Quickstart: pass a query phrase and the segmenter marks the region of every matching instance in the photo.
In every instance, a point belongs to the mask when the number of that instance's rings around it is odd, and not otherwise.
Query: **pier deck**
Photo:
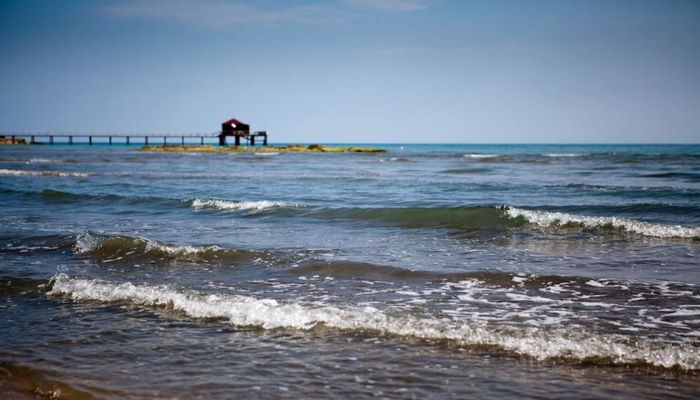
[[[219,143],[219,133],[209,133],[199,134],[195,133],[179,134],[145,133],[109,133],[59,132],[0,132],[0,138],[5,138],[5,141],[14,144],[19,144],[23,142],[19,139],[24,139],[24,142],[30,144],[84,144],[91,145],[95,144],[150,145],[163,144],[161,145],[174,144],[178,144],[182,145],[191,144],[199,144],[199,145]],[[236,141],[236,145],[240,145],[240,141]],[[250,144],[256,144],[254,140]]]

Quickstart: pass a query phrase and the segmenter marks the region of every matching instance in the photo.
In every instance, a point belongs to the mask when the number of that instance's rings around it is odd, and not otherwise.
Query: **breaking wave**
[[[203,199],[197,198],[191,201],[191,207],[197,210],[210,209],[224,211],[244,211],[253,212],[281,208],[293,208],[304,207],[301,204],[281,201],[268,201],[264,200],[260,201],[235,201],[212,199]]]
[[[606,364],[643,364],[666,368],[679,368],[685,370],[700,370],[700,348],[688,342],[672,342],[650,339],[633,339],[617,334],[601,334],[579,330],[549,329],[537,327],[518,327],[499,324],[491,325],[477,318],[451,318],[386,310],[382,310],[372,306],[335,305],[321,303],[283,302],[273,299],[239,295],[207,294],[165,286],[127,283],[114,283],[97,280],[74,278],[62,273],[51,278],[49,296],[64,296],[78,302],[83,301],[126,304],[134,306],[176,311],[194,319],[218,320],[238,326],[247,326],[265,329],[288,329],[307,330],[325,328],[349,332],[359,332],[425,340],[451,341],[464,346],[488,347],[540,359],[565,359]]]
[[[504,210],[509,217],[514,218],[525,218],[528,222],[539,226],[546,227],[566,225],[577,225],[586,228],[611,228],[651,237],[668,238],[695,238],[700,237],[700,228],[692,228],[675,225],[667,225],[645,222],[627,218],[619,217],[601,217],[577,215],[559,212],[554,212],[534,210],[528,210],[512,207],[506,207]]]
[[[0,169],[0,175],[17,176],[44,176],[67,177],[88,177],[92,175],[92,174],[84,172],[62,171],[48,170],[36,171],[38,170],[28,170],[6,169]]]
[[[203,246],[180,245],[164,243],[139,237],[108,235],[97,234],[89,232],[85,232],[77,237],[74,247],[75,253],[95,258],[102,263],[119,262],[177,262],[218,263],[233,265],[251,261],[264,256],[266,254],[242,250],[231,250],[212,245]]]
[[[650,237],[691,239],[700,237],[700,228],[696,228],[652,223],[622,217],[608,216],[589,216],[541,210],[529,210],[508,206],[469,206],[461,207],[424,208],[420,207],[396,208],[347,208],[314,210],[311,215],[323,218],[350,219],[385,222],[408,228],[443,228],[455,230],[464,233],[522,228],[532,225],[543,228],[560,228],[594,230],[619,233],[626,232]],[[642,207],[645,205],[637,205],[634,207]]]
[[[465,154],[462,156],[466,158],[481,159],[496,158],[501,156],[498,154],[492,154],[472,153],[467,153],[469,154]]]
[[[582,153],[546,153],[542,156],[549,157],[557,158],[564,157],[578,157],[585,156],[588,154]]]

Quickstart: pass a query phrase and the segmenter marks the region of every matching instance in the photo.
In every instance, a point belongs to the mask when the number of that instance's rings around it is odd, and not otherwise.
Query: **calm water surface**
[[[70,398],[326,398],[330,397],[449,398],[698,398],[700,389],[700,145],[659,146],[571,145],[386,145],[384,154],[213,154],[140,152],[136,146],[1,146],[0,152],[0,391],[29,398],[34,394]]]

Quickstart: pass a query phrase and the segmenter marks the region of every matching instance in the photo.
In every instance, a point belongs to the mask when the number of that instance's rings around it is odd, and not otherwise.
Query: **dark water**
[[[32,394],[73,398],[325,398],[329,397],[476,398],[698,398],[700,386],[700,146],[541,146],[391,145],[386,154],[148,154],[126,146],[22,146],[0,148],[0,391],[28,397]]]

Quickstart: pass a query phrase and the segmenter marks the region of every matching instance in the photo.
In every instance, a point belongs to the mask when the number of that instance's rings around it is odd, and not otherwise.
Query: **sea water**
[[[661,397],[698,398],[700,382],[700,145],[379,145],[387,153],[157,153],[140,151],[137,146],[36,145],[0,147],[0,392],[75,398],[327,398],[331,397],[450,398],[580,398]]]

